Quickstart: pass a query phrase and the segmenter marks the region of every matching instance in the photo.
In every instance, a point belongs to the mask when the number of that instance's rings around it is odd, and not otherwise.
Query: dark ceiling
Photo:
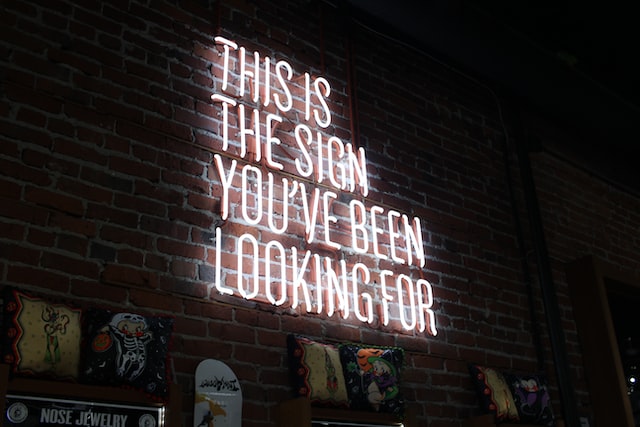
[[[570,138],[563,138],[561,151],[568,159],[586,163],[590,171],[601,176],[617,186],[640,195],[640,175],[636,164],[640,154],[637,127],[640,123],[640,61],[637,44],[640,40],[640,26],[630,2],[624,3],[620,0],[604,3],[578,1],[448,0],[347,0],[351,6],[352,16],[381,32],[409,43],[442,60],[485,81],[502,94],[522,102],[531,112],[551,122]]]

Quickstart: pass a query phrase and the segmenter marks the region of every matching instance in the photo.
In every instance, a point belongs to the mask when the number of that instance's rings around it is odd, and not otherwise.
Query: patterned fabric
[[[287,341],[290,369],[294,382],[296,396],[309,398],[312,403],[325,406],[348,406],[347,392],[342,371],[342,366],[337,348],[333,345],[320,343],[302,336],[288,335]]]
[[[400,390],[400,375],[404,357],[404,351],[399,348],[386,348],[348,344],[343,344],[339,346],[340,357],[343,367],[350,407],[354,409],[393,413],[397,415],[402,415],[404,408],[404,399]]]
[[[474,384],[480,400],[481,409],[485,412],[494,414],[497,422],[507,421],[514,422],[519,422],[518,412],[510,389],[502,373],[496,370],[474,364],[470,364],[469,369],[472,381]]]
[[[541,375],[525,375],[505,374],[506,380],[510,386],[520,419],[520,422],[524,424],[545,425],[553,425],[554,420],[550,397],[545,377]]]
[[[81,343],[81,310],[64,304],[55,304],[43,299],[34,297],[15,289],[7,288],[4,293],[3,316],[3,362],[10,365],[14,374],[52,377],[58,379],[75,379],[78,373]]]
[[[112,312],[107,310],[89,309],[86,314],[85,350],[80,378],[82,382],[93,384],[126,386],[141,390],[153,397],[162,399],[168,396],[169,347],[173,330],[174,319],[170,317],[156,316],[143,316],[138,314],[125,312]]]

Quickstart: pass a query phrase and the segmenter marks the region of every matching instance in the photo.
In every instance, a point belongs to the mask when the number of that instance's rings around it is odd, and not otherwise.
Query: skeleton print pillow
[[[161,400],[168,396],[168,371],[169,346],[173,329],[174,319],[170,317],[154,316],[147,316],[126,312],[115,312],[97,309],[89,309],[86,313],[86,325],[83,366],[80,376],[82,382],[105,385],[119,385],[141,390]]]

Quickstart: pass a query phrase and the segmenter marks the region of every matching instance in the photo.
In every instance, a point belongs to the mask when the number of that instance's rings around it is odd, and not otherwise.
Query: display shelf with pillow
[[[287,342],[290,369],[293,380],[295,398],[282,402],[277,407],[278,427],[309,427],[317,425],[330,426],[336,425],[365,426],[416,426],[414,413],[406,408],[404,399],[400,390],[400,372],[404,358],[404,350],[393,347],[379,347],[355,344],[339,344],[323,343],[300,335],[288,335]]]
[[[489,427],[498,426],[502,427],[523,426],[529,427],[534,426],[563,427],[562,421],[554,418],[545,377],[543,375],[506,373],[496,368],[470,363],[468,366],[472,384],[476,391],[480,410],[485,414],[467,419],[464,423],[463,427]]]
[[[83,310],[71,304],[31,294],[6,286],[3,290],[2,317],[2,357],[0,367],[0,426],[51,425],[110,425],[114,426],[145,425],[181,425],[181,393],[178,385],[169,384],[167,373],[168,345],[172,334],[173,318],[145,317],[128,313],[112,313],[101,310]],[[82,352],[82,344],[84,337],[93,352]],[[88,330],[92,335],[86,335],[82,324],[91,326]],[[101,369],[112,369],[109,373]]]
[[[73,425],[122,425],[154,425],[150,414],[154,412],[163,423],[158,425],[178,426],[182,425],[182,395],[179,385],[171,383],[168,399],[164,402],[160,402],[148,395],[135,390],[103,386],[88,385],[40,378],[12,377],[10,373],[10,365],[0,363],[0,410],[3,415],[2,426],[41,425],[36,418],[55,417],[57,421],[50,424],[59,424],[63,417]],[[31,423],[32,418],[37,420],[35,424]]]

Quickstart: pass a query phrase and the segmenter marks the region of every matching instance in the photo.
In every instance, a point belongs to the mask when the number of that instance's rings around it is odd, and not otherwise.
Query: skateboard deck
[[[234,372],[224,363],[218,360],[206,359],[201,362],[196,369],[195,378],[194,427],[240,427],[242,423],[242,394],[240,384]]]

